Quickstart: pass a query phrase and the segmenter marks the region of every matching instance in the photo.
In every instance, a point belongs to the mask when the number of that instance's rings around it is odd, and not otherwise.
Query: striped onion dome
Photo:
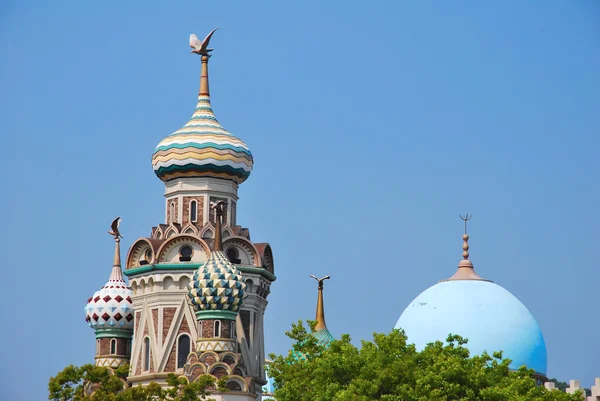
[[[229,260],[224,252],[220,250],[215,250],[211,254],[207,261],[194,273],[192,282],[188,285],[188,299],[190,303],[197,312],[218,310],[223,311],[238,312],[246,296],[246,288],[245,279],[240,272]]]
[[[164,182],[181,177],[207,177],[229,179],[239,184],[245,181],[249,176],[253,166],[253,157],[247,145],[242,141],[227,131],[217,120],[212,109],[208,87],[208,57],[202,56],[202,71],[200,91],[196,108],[191,118],[184,126],[161,141],[156,148],[152,157],[152,163],[155,174]]]

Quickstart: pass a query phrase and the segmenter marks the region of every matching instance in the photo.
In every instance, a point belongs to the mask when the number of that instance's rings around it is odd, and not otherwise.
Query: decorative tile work
[[[104,356],[96,359],[95,364],[97,366],[113,368],[117,368],[122,365],[126,363],[127,363],[127,359],[120,357]]]
[[[213,351],[217,352],[228,351],[235,351],[235,342],[232,340],[212,340],[208,341],[204,340],[201,340],[196,342],[196,351],[198,352]]]
[[[242,305],[243,301],[246,296],[246,288],[245,279],[242,275],[228,259],[223,251],[213,251],[204,265],[200,267],[194,274],[193,279],[188,288],[188,299],[193,308],[197,311],[204,311],[219,310],[237,312]]]
[[[326,349],[329,347],[331,342],[335,340],[335,339],[331,334],[327,328],[316,330],[312,334],[316,339],[318,344]],[[307,359],[304,354],[296,351],[292,351],[294,359],[297,361],[302,361]]]
[[[96,292],[89,300],[85,308],[86,320],[92,329],[106,329],[113,328],[118,329],[133,330],[134,325],[133,306],[131,297],[132,293],[131,289],[122,278],[114,278],[111,274],[111,279],[107,282],[105,286]]]
[[[209,177],[229,179],[239,184],[247,179],[253,167],[253,156],[245,143],[231,134],[220,125],[215,116],[212,109],[209,96],[200,95],[194,114],[184,127],[176,131],[161,141],[156,148],[152,158],[153,169],[158,177],[164,182],[179,177]]]

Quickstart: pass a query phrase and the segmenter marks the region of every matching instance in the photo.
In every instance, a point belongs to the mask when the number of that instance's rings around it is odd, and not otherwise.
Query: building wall
[[[146,380],[145,375],[155,373],[162,373],[177,372],[176,364],[177,340],[181,334],[189,334],[192,347],[198,337],[195,322],[195,316],[192,309],[187,302],[186,295],[187,290],[179,285],[169,285],[173,283],[188,282],[190,273],[183,271],[170,271],[165,274],[150,274],[136,277],[131,280],[133,294],[132,298],[136,312],[136,320],[132,353],[131,374],[128,380],[132,383],[140,383]],[[148,370],[144,370],[145,338],[148,338],[150,346],[150,365]],[[162,381],[154,379],[158,382]]]

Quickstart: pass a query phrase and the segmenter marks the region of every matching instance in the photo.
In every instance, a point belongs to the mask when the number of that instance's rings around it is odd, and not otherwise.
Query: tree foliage
[[[286,356],[270,355],[272,362],[268,369],[269,375],[274,379],[275,397],[278,401],[369,401],[373,400],[392,401],[447,401],[452,400],[487,401],[582,401],[584,396],[548,390],[544,387],[537,386],[532,371],[524,367],[515,372],[509,369],[510,360],[502,358],[501,352],[471,356],[465,345],[468,341],[457,335],[450,335],[445,342],[430,343],[419,353],[413,344],[409,344],[403,331],[395,330],[389,335],[375,333],[372,342],[363,341],[360,349],[351,344],[349,335],[343,335],[341,339],[333,342],[326,348],[320,346],[299,320],[287,334],[294,341],[293,348]],[[305,357],[300,361],[297,354],[301,354]]]
[[[227,391],[225,384],[228,377],[223,377],[216,382],[213,376],[203,375],[190,384],[185,377],[169,374],[167,380],[168,388],[163,388],[158,384],[153,382],[146,386],[129,387],[126,381],[130,366],[125,365],[113,370],[88,364],[80,367],[70,365],[50,379],[48,387],[49,391],[49,400],[56,401],[189,401],[208,400],[209,390],[223,392]]]

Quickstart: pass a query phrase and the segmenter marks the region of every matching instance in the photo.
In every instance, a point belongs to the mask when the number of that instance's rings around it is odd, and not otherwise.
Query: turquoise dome
[[[545,342],[541,331],[535,319],[526,307],[511,293],[497,284],[482,280],[453,280],[441,282],[429,288],[416,297],[403,312],[395,326],[404,330],[410,343],[414,343],[420,351],[430,342],[446,340],[449,333],[457,334],[468,339],[467,347],[472,355],[481,354],[484,350],[491,354],[495,351],[503,351],[503,357],[511,359],[510,369],[516,369],[524,365],[545,377],[547,369],[547,354]]]

